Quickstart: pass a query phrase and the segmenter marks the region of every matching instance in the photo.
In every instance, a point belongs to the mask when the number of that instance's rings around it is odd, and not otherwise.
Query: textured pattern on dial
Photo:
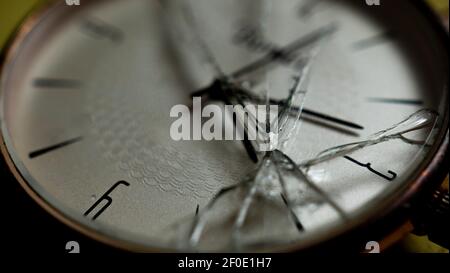
[[[185,151],[186,144],[167,140],[167,136],[158,136],[159,120],[155,118],[147,118],[151,115],[142,101],[146,101],[146,95],[141,93],[119,92],[111,91],[107,93],[88,94],[87,110],[91,115],[92,126],[91,130],[92,138],[96,140],[105,158],[117,166],[120,171],[125,172],[129,178],[149,187],[181,196],[194,196],[198,198],[205,198],[210,197],[222,187],[237,182],[244,171],[242,167],[244,159],[235,158],[232,164],[227,160],[216,157],[212,160],[200,151],[194,153]],[[163,128],[167,127],[167,132],[169,127],[166,123]]]

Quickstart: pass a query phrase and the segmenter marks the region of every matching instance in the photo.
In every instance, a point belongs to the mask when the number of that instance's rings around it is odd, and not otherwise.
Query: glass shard
[[[426,128],[432,127],[435,123],[439,114],[432,110],[426,109],[422,109],[414,113],[404,120],[386,129],[376,133],[371,136],[366,140],[342,145],[330,148],[323,151],[316,157],[298,165],[302,167],[307,167],[326,161],[339,157],[347,155],[364,148],[370,146],[395,139],[399,139],[409,144],[424,144],[421,142],[413,141],[406,138],[404,134]]]

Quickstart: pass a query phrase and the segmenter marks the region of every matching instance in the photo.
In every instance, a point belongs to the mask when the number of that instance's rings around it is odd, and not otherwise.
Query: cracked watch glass
[[[17,178],[39,203],[70,225],[97,239],[131,250],[260,251],[302,249],[327,240],[356,226],[394,204],[429,166],[448,130],[447,49],[441,44],[433,26],[417,5],[409,1],[385,1],[379,6],[367,6],[365,1],[249,0],[197,0],[185,1],[127,0],[85,1],[79,6],[65,6],[62,0],[45,7],[26,20],[8,51],[1,73],[1,122],[5,156]],[[277,118],[266,120],[278,126],[263,129],[256,140],[233,141],[175,140],[170,136],[170,127],[176,119],[169,114],[174,105],[192,105],[192,96],[201,98],[204,105],[278,105]],[[260,123],[258,118],[237,113],[233,127],[246,118],[251,122]]]

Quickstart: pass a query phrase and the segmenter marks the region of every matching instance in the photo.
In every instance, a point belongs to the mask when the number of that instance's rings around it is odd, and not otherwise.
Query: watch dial
[[[385,1],[379,6],[366,6],[366,1],[246,0],[214,0],[176,1],[112,0],[83,2],[80,6],[66,6],[60,3],[48,8],[26,24],[10,53],[1,75],[2,132],[8,152],[22,178],[45,203],[90,234],[95,234],[121,245],[139,249],[180,249],[258,251],[291,247],[303,248],[330,238],[374,215],[401,195],[425,166],[438,144],[447,112],[447,56],[432,27],[416,6],[407,1]],[[191,93],[201,90],[203,106],[233,104],[278,106],[278,127],[266,133],[278,136],[275,144],[269,136],[269,151],[258,149],[258,141],[195,139],[195,124],[189,134],[191,140],[176,140],[170,132],[175,122],[194,123],[196,102]],[[176,105],[184,105],[193,115],[170,115]],[[234,129],[235,123],[225,123],[223,130]],[[203,116],[203,125],[209,120]]]

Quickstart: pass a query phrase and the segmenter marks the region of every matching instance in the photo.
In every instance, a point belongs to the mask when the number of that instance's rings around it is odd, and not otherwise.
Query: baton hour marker
[[[32,159],[41,156],[45,154],[64,147],[69,145],[73,144],[82,140],[82,137],[77,137],[54,145],[37,150],[29,153],[29,158]]]
[[[70,79],[54,78],[35,78],[33,82],[33,86],[37,88],[77,88],[81,86],[81,82],[77,80]]]

